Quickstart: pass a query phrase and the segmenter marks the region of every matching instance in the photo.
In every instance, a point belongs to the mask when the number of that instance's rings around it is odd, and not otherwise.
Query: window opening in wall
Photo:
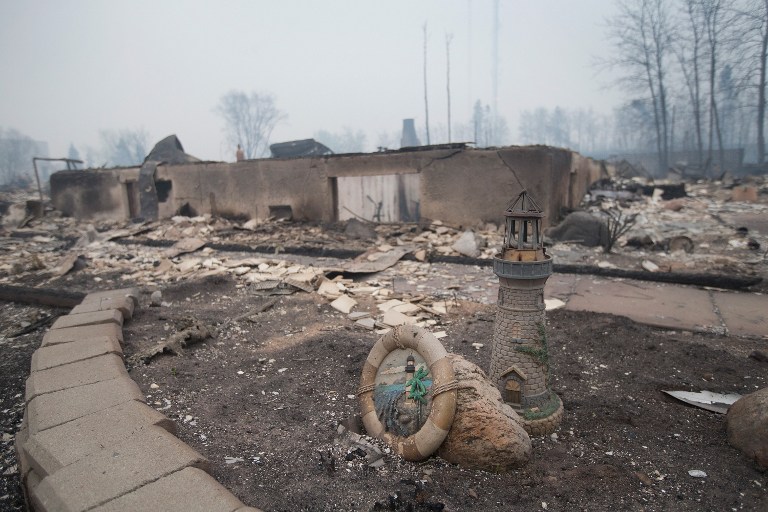
[[[155,180],[155,186],[157,193],[158,202],[165,202],[168,200],[170,193],[172,189],[172,181],[168,180]]]

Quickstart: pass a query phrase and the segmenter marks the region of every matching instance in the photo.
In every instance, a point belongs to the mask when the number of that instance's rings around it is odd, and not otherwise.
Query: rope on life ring
[[[364,426],[369,435],[384,440],[399,454],[408,461],[419,461],[425,459],[435,452],[447,436],[455,416],[458,385],[452,363],[448,358],[448,353],[436,337],[428,331],[420,327],[409,325],[404,325],[394,328],[377,341],[365,361],[357,394]],[[386,357],[394,350],[412,348],[423,358],[432,377],[433,385],[431,392],[432,400],[430,415],[420,430],[411,436],[401,437],[388,432],[379,419],[375,409],[373,394],[378,369]]]

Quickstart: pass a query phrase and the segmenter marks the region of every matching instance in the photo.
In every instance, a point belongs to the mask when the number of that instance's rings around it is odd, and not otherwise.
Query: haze
[[[0,1],[0,125],[49,143],[50,156],[66,156],[70,143],[79,149],[98,146],[100,129],[146,129],[151,144],[172,132],[178,135],[188,152],[205,160],[232,160],[234,156],[224,141],[222,122],[213,110],[222,95],[233,89],[271,93],[287,117],[274,131],[271,142],[308,138],[319,130],[337,132],[347,127],[366,132],[368,150],[374,150],[382,134],[399,137],[402,118],[414,118],[420,131],[424,126],[423,53],[423,24],[428,24],[428,77],[432,142],[443,142],[437,134],[447,125],[445,34],[451,34],[451,85],[453,126],[469,123],[475,101],[493,105],[493,0],[422,1],[231,1],[227,2],[177,1]],[[598,74],[592,62],[609,52],[604,37],[605,18],[614,14],[614,3],[608,0],[550,1],[502,1],[499,6],[498,109],[509,125],[509,143],[516,143],[520,111],[540,107],[591,108],[605,114],[619,103],[620,94],[606,86],[611,80]]]

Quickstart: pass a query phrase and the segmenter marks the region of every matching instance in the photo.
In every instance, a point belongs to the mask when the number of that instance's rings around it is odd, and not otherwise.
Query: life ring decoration
[[[454,370],[446,350],[433,334],[419,326],[404,325],[391,329],[376,342],[365,361],[357,394],[364,426],[369,435],[383,440],[408,461],[424,460],[437,450],[449,433],[456,412],[457,392],[457,383]]]

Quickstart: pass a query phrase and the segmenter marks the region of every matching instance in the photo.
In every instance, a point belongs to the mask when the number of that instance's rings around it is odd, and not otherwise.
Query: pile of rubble
[[[0,200],[3,210],[0,244],[0,283],[44,286],[71,280],[72,274],[86,267],[96,283],[103,279],[120,279],[151,289],[193,277],[228,275],[257,294],[272,295],[302,291],[322,294],[341,311],[354,314],[355,304],[363,294],[377,301],[379,314],[353,317],[358,326],[379,330],[398,322],[424,323],[441,315],[460,287],[465,286],[457,275],[436,302],[417,294],[420,286],[441,271],[431,262],[447,256],[469,263],[492,259],[502,244],[503,228],[491,223],[475,229],[447,226],[438,220],[420,224],[372,224],[355,221],[324,226],[273,220],[243,222],[207,215],[136,224],[129,222],[79,222],[50,210],[42,217],[30,216],[24,201],[36,198],[32,193],[5,194]],[[768,271],[768,190],[764,179],[749,187],[728,185],[718,182],[700,182],[677,187],[685,196],[664,200],[665,188],[643,186],[631,191],[593,191],[585,200],[582,214],[599,220],[609,210],[635,221],[607,254],[599,243],[593,248],[567,234],[550,242],[548,250],[557,263],[663,272],[706,272],[765,276]],[[416,292],[406,296],[393,288],[395,277],[412,284]],[[326,259],[328,253],[357,258],[351,261]],[[391,303],[394,297],[404,303]]]

